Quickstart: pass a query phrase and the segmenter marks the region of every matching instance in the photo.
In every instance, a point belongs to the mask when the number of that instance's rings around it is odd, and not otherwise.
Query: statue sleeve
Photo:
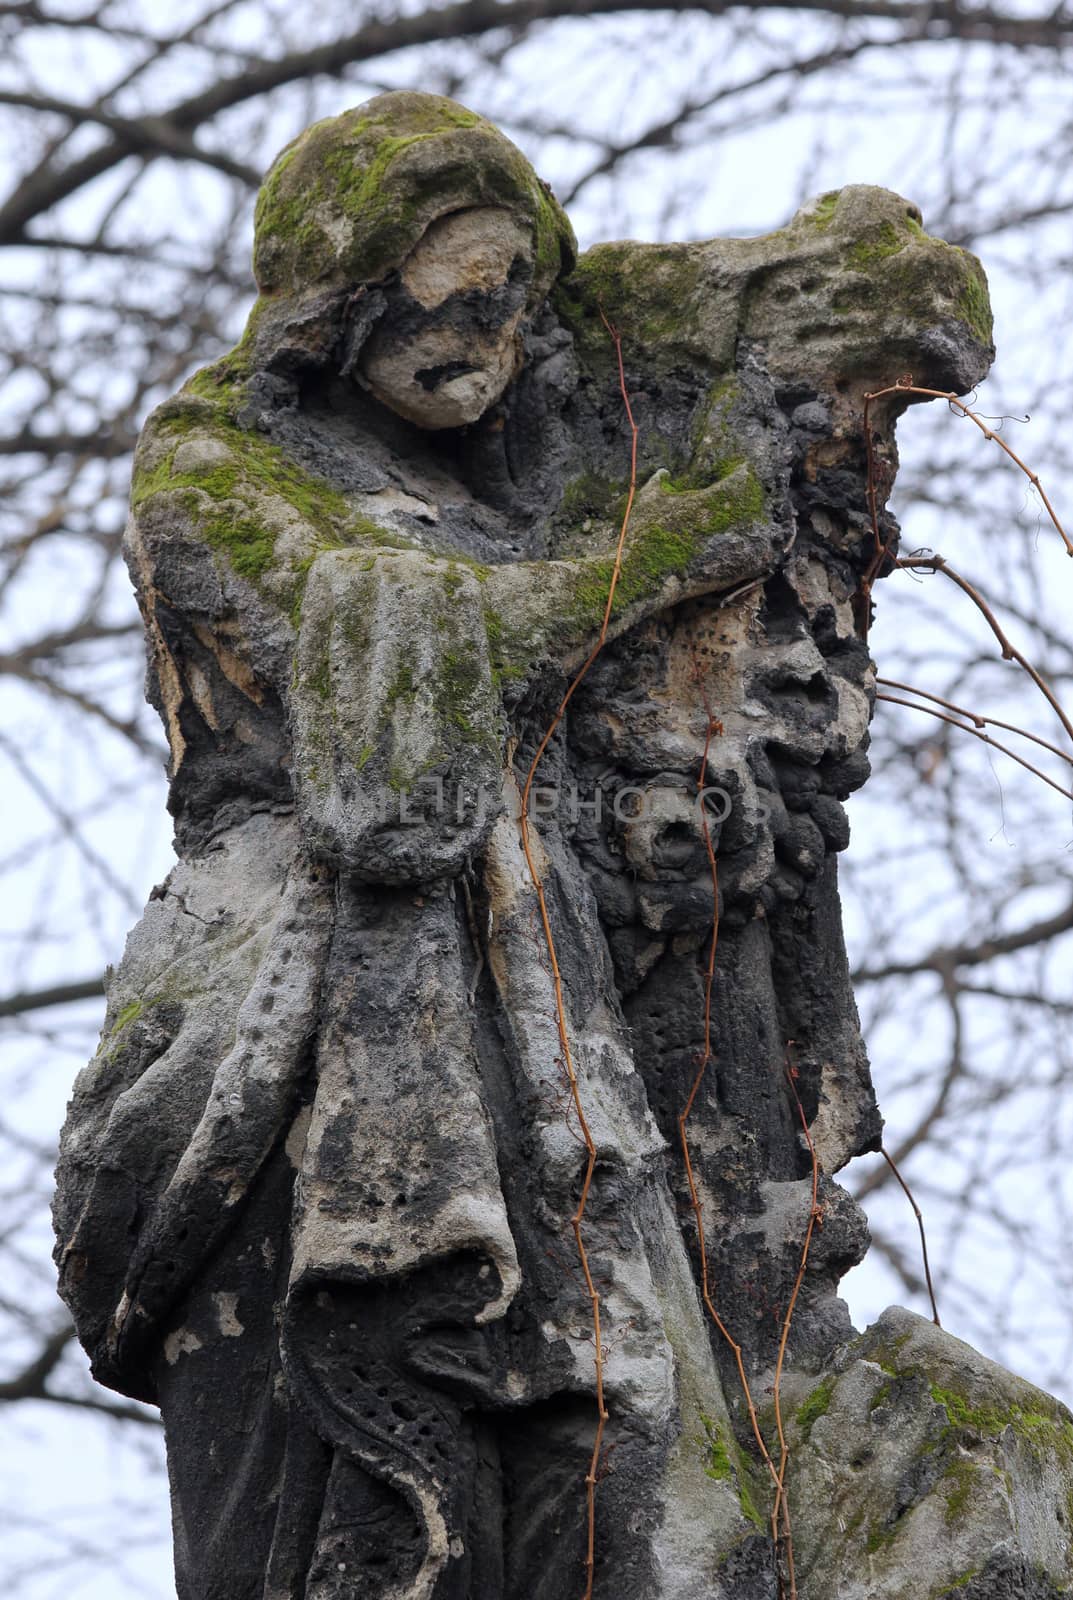
[[[76,1080],[61,1148],[55,1205],[61,1289],[100,1381],[140,1399],[155,1399],[152,1366],[161,1326],[237,1219],[268,1154],[278,1144],[298,1111],[317,1023],[321,977],[332,924],[331,894],[323,873],[303,860],[293,819],[261,813],[226,831],[203,856],[179,863],[129,936],[123,960],[109,978],[109,1013],[96,1055]]]
[[[412,551],[343,549],[322,552],[312,564],[304,596],[291,694],[295,786],[305,835],[314,852],[366,880],[388,883],[416,882],[452,875],[483,844],[498,809],[502,760],[498,702],[489,659],[481,574],[470,566]]]
[[[614,636],[668,606],[696,596],[725,592],[764,578],[774,570],[793,542],[793,520],[780,484],[765,484],[749,462],[743,461],[716,481],[699,489],[677,489],[665,471],[657,472],[638,492],[626,538],[611,612],[609,636]],[[495,669],[505,678],[524,677],[536,661],[546,657],[573,666],[593,644],[601,629],[615,566],[613,548],[560,560],[497,566],[491,569],[483,588]]]

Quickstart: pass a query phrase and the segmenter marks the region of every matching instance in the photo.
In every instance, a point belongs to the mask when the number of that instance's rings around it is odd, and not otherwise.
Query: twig
[[[1000,647],[1004,659],[1016,661],[1032,680],[1055,712],[1065,731],[1073,742],[1073,724],[1052,690],[1037,670],[1020,651],[1013,646],[998,621],[991,608],[973,584],[962,576],[938,553],[925,556],[898,558],[895,563],[898,568],[909,570],[928,570],[941,573],[947,577],[971,599],[986,620]]]
[[[871,434],[869,426],[869,409],[872,402],[893,394],[913,394],[929,398],[945,399],[951,408],[974,423],[988,440],[994,442],[1026,476],[1038,494],[1052,522],[1065,544],[1067,554],[1073,557],[1073,541],[1066,532],[1041,484],[1038,474],[1032,471],[1013,449],[954,393],[915,385],[909,377],[879,390],[865,395],[864,421],[869,452],[871,456]]]
[[[712,1322],[732,1351],[752,1430],[758,1449],[771,1477],[778,1503],[781,1486],[779,1476],[761,1431],[744,1363],[742,1346],[736,1341],[714,1305],[712,1297],[703,1211],[690,1153],[687,1124],[712,1056],[712,1009],[715,968],[719,931],[718,864],[711,838],[707,810],[700,808],[702,830],[709,867],[713,899],[712,929],[705,975],[704,1031],[702,1052],[690,1091],[677,1123],[685,1173],[696,1224],[700,1266],[702,1302]],[[722,725],[713,714],[699,669],[694,662],[694,675],[699,687],[707,719],[705,740],[697,778],[698,788],[703,792],[706,780],[709,754],[713,735],[722,732]],[[791,1564],[791,1600],[796,1600]]]
[[[877,676],[877,683],[889,688],[897,689],[938,705],[955,714],[969,719],[979,728],[993,726],[1015,733],[1052,753],[1073,768],[1073,756],[1057,745],[1026,729],[1001,719],[973,712],[926,690],[894,680]]]
[[[932,1312],[932,1318],[935,1325],[941,1327],[930,1269],[923,1216],[908,1185],[902,1176],[896,1163],[884,1146],[880,1146],[880,1152],[907,1198],[916,1216],[920,1235],[924,1271]]]
[[[626,385],[621,344],[617,329],[600,313],[615,347],[621,393],[631,433],[631,462],[629,490],[621,525],[601,628],[594,646],[571,681],[533,757],[522,792],[520,812],[521,843],[536,894],[554,989],[557,1031],[572,1104],[587,1154],[579,1201],[570,1220],[581,1270],[592,1311],[597,1425],[591,1458],[585,1479],[587,1523],[585,1567],[586,1583],[582,1600],[591,1600],[595,1565],[595,1488],[599,1479],[603,1437],[609,1416],[604,1395],[604,1353],[601,1335],[600,1296],[593,1279],[582,1231],[582,1227],[598,1153],[584,1109],[566,1021],[562,981],[542,877],[535,861],[530,841],[529,804],[533,783],[548,746],[564,716],[571,699],[602,650],[606,639],[636,490],[638,435]]]
[[[1068,799],[1073,796],[1053,779],[1005,745],[980,729],[959,721],[954,716],[930,706],[917,704],[901,697],[880,692],[877,699],[928,714],[974,736],[982,742],[1006,755]]]

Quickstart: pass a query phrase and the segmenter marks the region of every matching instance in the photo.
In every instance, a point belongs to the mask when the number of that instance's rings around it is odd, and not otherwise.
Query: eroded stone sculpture
[[[708,767],[721,895],[714,1053],[691,1123],[717,1302],[740,1345],[767,1426],[776,1346],[809,1212],[811,1166],[785,1073],[789,1040],[821,1175],[822,1222],[793,1324],[785,1386],[794,1452],[789,1478],[799,1589],[803,1597],[1057,1595],[1069,1577],[1070,1422],[1060,1407],[903,1312],[856,1341],[836,1284],[867,1247],[865,1220],[832,1176],[881,1132],[843,953],[834,859],[848,838],[842,800],[864,780],[873,673],[861,631],[860,580],[873,552],[864,491],[863,393],[900,377],[962,392],[983,377],[991,352],[986,286],[975,259],[926,235],[912,206],[878,188],[828,194],[764,239],[576,249],[568,221],[517,150],[490,125],[446,99],[396,92],[309,130],[275,162],[258,201],[255,266],[260,295],[240,345],[153,413],[138,449],[127,550],[150,646],[149,691],[167,726],[179,865],[151,900],[112,979],[102,1045],[76,1086],[64,1138],[56,1212],[62,1287],[100,1380],[164,1410],[181,1600],[569,1600],[582,1589],[583,1477],[595,1423],[590,1319],[569,1236],[584,1156],[564,1095],[551,976],[519,837],[519,784],[572,674],[599,635],[629,472],[629,436],[607,319],[619,326],[640,447],[637,495],[607,645],[579,690],[542,766],[537,829],[574,1053],[600,1158],[584,1226],[603,1301],[610,1449],[598,1491],[595,1595],[617,1600],[744,1600],[777,1594],[774,1556],[733,1354],[701,1310],[696,1239],[675,1132],[702,1042],[713,889],[696,796],[709,702],[720,720]],[[892,408],[877,417],[879,458],[893,464]]]

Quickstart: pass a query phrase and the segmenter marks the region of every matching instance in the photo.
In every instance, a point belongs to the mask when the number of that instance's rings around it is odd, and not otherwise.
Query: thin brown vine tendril
[[[1054,693],[1038,671],[1024,655],[1012,645],[990,607],[973,584],[963,577],[938,553],[927,556],[898,558],[895,564],[899,568],[909,570],[928,570],[941,573],[957,585],[973,602],[984,617],[1000,646],[1004,659],[1016,661],[1035,684],[1054,711],[1069,737],[1073,742],[1073,724]]]
[[[959,721],[955,717],[932,706],[918,704],[898,696],[879,692],[876,699],[928,714],[935,718],[970,734],[990,747],[1004,754],[1051,787],[1068,800],[1073,798],[1073,794],[1033,764],[1002,743],[978,728]],[[1025,737],[1033,737],[1026,733]]]
[[[621,570],[624,548],[636,490],[638,435],[626,385],[620,335],[601,310],[601,316],[615,348],[621,392],[631,433],[631,464],[629,490],[618,539],[602,624],[595,645],[573,677],[533,757],[522,792],[519,818],[522,847],[537,897],[542,928],[552,976],[559,1043],[571,1099],[586,1152],[586,1164],[577,1206],[570,1220],[581,1270],[592,1311],[597,1419],[596,1435],[585,1481],[587,1527],[585,1560],[586,1582],[582,1600],[591,1600],[595,1565],[595,1490],[598,1479],[604,1432],[609,1419],[604,1390],[604,1352],[601,1333],[600,1296],[593,1279],[582,1230],[598,1150],[586,1118],[566,1022],[561,973],[542,878],[533,855],[530,836],[529,813],[530,794],[539,766],[573,696],[604,647]]]
[[[1026,729],[998,718],[974,712],[933,693],[902,682],[877,676],[877,683],[887,688],[899,690],[943,707],[950,712],[969,719],[977,728],[992,726],[1012,732],[1047,750],[1073,768],[1073,756],[1057,745]]]
[[[703,837],[709,865],[713,898],[712,931],[705,973],[705,992],[703,1049],[687,1100],[677,1119],[678,1132],[692,1210],[695,1218],[700,1265],[702,1302],[711,1320],[732,1351],[752,1430],[758,1449],[771,1477],[776,1497],[776,1509],[785,1505],[778,1473],[762,1434],[744,1364],[742,1346],[735,1340],[716,1309],[712,1299],[703,1211],[689,1148],[687,1123],[712,1056],[712,1009],[715,967],[719,930],[718,868],[706,808],[702,803],[700,810]],[[713,714],[700,671],[694,662],[694,677],[698,684],[707,720],[704,746],[697,778],[698,787],[703,794],[712,739],[716,733],[722,734],[722,724]],[[789,1600],[797,1600],[792,1561],[792,1542],[787,1508],[784,1512],[790,1580]],[[773,1542],[778,1550],[778,1533],[773,1519]],[[785,1594],[781,1571],[778,1575],[781,1595]]]
[[[869,411],[871,403],[892,394],[914,394],[929,398],[945,399],[951,408],[974,423],[988,440],[994,442],[1024,474],[1039,495],[1052,523],[1064,542],[1067,554],[1073,557],[1073,541],[1066,532],[1041,484],[1038,474],[1034,473],[1011,447],[954,393],[915,385],[910,378],[905,378],[880,390],[864,395],[864,422],[869,453],[871,457],[871,433],[869,425]]]
[[[909,377],[864,396],[864,425],[867,460],[867,498],[875,548],[875,553],[861,581],[860,596],[862,603],[860,613],[862,632],[867,636],[872,586],[888,560],[895,569],[936,571],[947,577],[970,598],[986,621],[1000,647],[1003,659],[1015,661],[1033,682],[1056,714],[1065,732],[1073,743],[1073,725],[1053,691],[1035,667],[1010,641],[990,606],[973,584],[954,569],[940,553],[898,558],[884,542],[879,529],[877,475],[869,409],[874,401],[893,394],[912,394],[947,400],[951,407],[974,422],[988,439],[994,440],[1025,474],[1039,493],[1055,527],[1064,541],[1068,554],[1073,555],[1073,545],[1040,485],[1038,477],[983,421],[952,393],[916,386]]]
[[[932,1318],[935,1325],[941,1327],[930,1269],[923,1215],[908,1185],[895,1162],[885,1147],[881,1145],[880,1152],[908,1200],[916,1217],[920,1236],[923,1264],[926,1283],[932,1310]]]
[[[793,1041],[788,1041],[786,1075],[807,1145],[811,1164],[811,1185],[810,1210],[797,1273],[782,1324],[773,1387],[774,1412],[780,1451],[776,1497],[771,1517],[773,1538],[778,1546],[780,1522],[782,1527],[781,1539],[786,1558],[791,1600],[796,1598],[793,1547],[785,1480],[790,1453],[784,1432],[781,1405],[781,1384],[784,1361],[796,1303],[805,1277],[813,1235],[817,1225],[822,1226],[822,1210],[818,1202],[819,1165],[817,1155],[797,1088],[797,1069],[792,1060]]]

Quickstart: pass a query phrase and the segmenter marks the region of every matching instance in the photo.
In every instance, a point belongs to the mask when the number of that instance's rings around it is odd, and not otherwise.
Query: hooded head
[[[398,90],[313,126],[280,153],[262,186],[255,214],[254,272],[260,292],[251,352],[256,367],[283,348],[325,355],[325,311],[347,305],[346,327],[336,317],[330,339],[343,342],[342,366],[393,409],[426,427],[446,427],[473,420],[501,393],[516,367],[519,325],[542,303],[556,278],[575,262],[576,244],[568,219],[519,150],[487,121],[445,97]]]

